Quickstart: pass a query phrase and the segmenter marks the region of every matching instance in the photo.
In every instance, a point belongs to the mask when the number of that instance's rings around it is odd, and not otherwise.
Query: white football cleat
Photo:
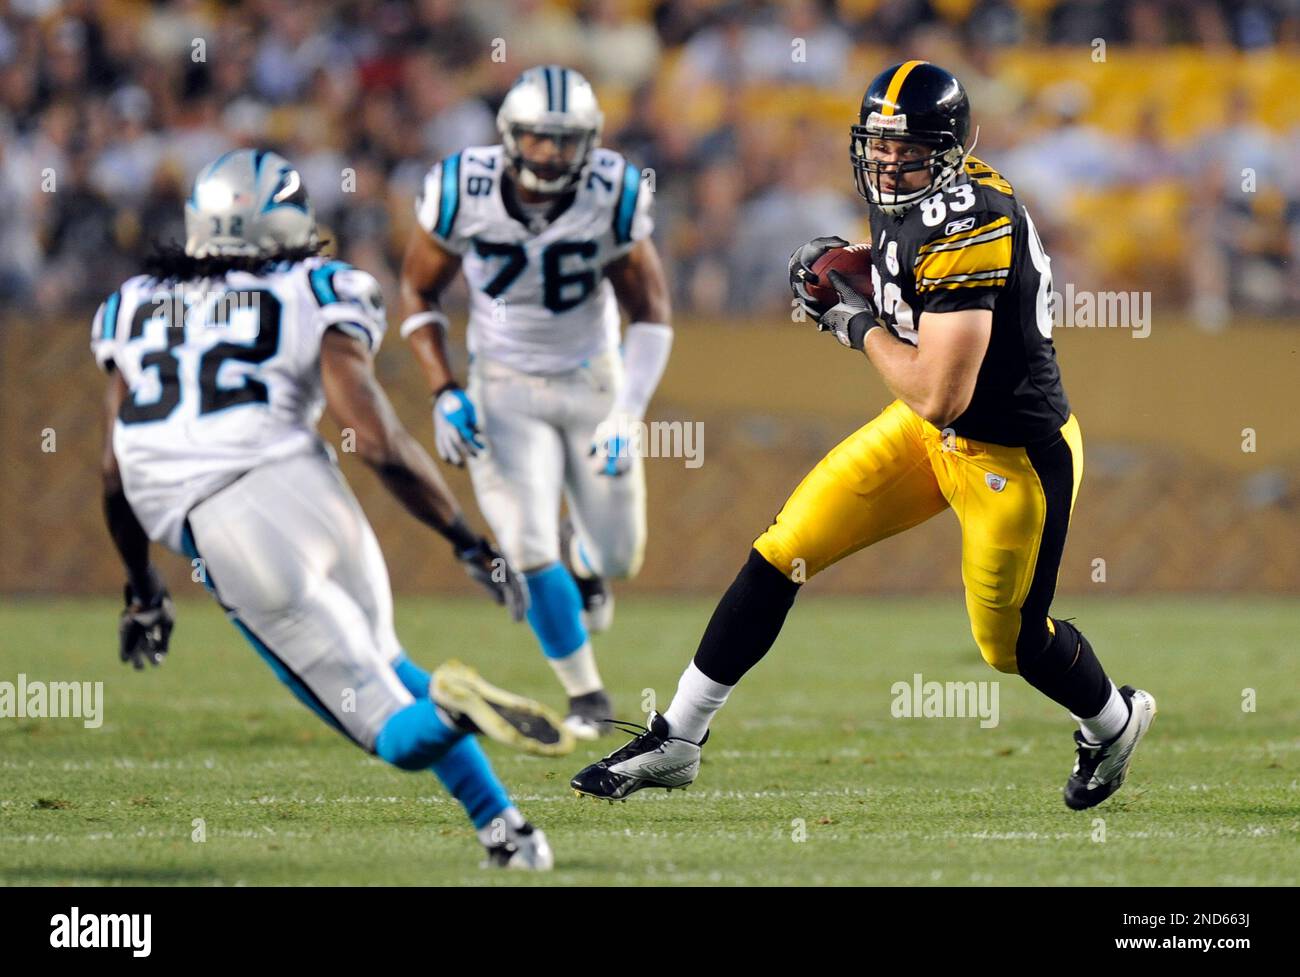
[[[1074,735],[1077,747],[1077,759],[1064,791],[1065,805],[1073,810],[1082,810],[1096,806],[1116,792],[1124,783],[1136,747],[1149,728],[1157,713],[1156,700],[1148,693],[1125,685],[1119,691],[1130,706],[1129,722],[1119,734],[1104,744],[1092,744],[1077,730]]]
[[[500,842],[492,845],[485,845],[486,857],[482,864],[483,868],[502,868],[512,870],[539,871],[550,871],[554,866],[553,852],[543,831],[526,822],[518,828],[504,827],[505,838]]]

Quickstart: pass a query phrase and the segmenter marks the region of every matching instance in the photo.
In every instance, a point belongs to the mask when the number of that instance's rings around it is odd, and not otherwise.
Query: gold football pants
[[[768,562],[797,581],[806,579],[857,550],[919,524],[951,506],[962,528],[962,576],[973,635],[984,659],[999,671],[1017,673],[1017,652],[1037,654],[1055,630],[1047,614],[1054,594],[1068,524],[1082,473],[1082,445],[1078,422],[1072,414],[1055,437],[1032,447],[1009,447],[947,436],[900,401],[893,402],[881,414],[837,445],[799,484],[771,526],[753,545]]]

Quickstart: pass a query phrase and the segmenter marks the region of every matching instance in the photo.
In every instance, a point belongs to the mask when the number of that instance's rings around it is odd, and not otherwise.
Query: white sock
[[[1104,707],[1096,716],[1086,719],[1070,714],[1078,723],[1086,739],[1092,743],[1099,744],[1109,741],[1119,734],[1127,725],[1131,709],[1112,681],[1110,695]]]
[[[702,740],[714,715],[721,709],[735,686],[724,685],[707,677],[692,661],[681,676],[676,694],[664,715],[673,736],[686,739],[697,743]]]
[[[603,684],[597,668],[593,650],[590,642],[586,642],[578,650],[563,658],[548,660],[569,697],[575,697],[601,689]]]
[[[476,831],[480,842],[486,846],[493,847],[504,842],[506,837],[502,829],[502,822],[506,827],[517,829],[527,822],[517,808],[512,805],[503,810],[486,825]]]

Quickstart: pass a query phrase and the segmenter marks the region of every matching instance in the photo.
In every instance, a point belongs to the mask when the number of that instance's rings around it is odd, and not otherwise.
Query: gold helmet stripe
[[[884,98],[881,114],[885,116],[893,116],[897,107],[897,100],[905,79],[916,66],[927,63],[920,60],[911,60],[900,65],[891,79]]]

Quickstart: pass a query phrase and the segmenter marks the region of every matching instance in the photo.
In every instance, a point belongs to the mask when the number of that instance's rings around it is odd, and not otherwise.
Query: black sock
[[[1020,675],[1032,686],[1079,717],[1090,718],[1101,712],[1110,695],[1110,683],[1088,640],[1071,623],[1054,619],[1055,631],[1037,654],[1027,655],[1018,651],[1017,664]]]
[[[751,550],[748,560],[720,601],[706,629],[694,658],[695,665],[709,678],[721,684],[733,685],[767,653],[778,635],[800,587],[770,564],[755,550]]]

